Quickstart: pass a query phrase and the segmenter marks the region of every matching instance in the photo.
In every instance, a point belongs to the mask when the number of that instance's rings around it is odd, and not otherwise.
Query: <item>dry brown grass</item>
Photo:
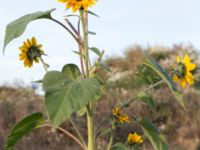
[[[137,117],[144,116],[151,119],[161,131],[166,140],[169,144],[170,150],[200,150],[197,148],[200,144],[200,132],[199,128],[200,122],[200,93],[193,88],[185,90],[184,97],[187,108],[186,110],[182,109],[166,86],[164,85],[149,92],[157,104],[155,111],[136,100],[129,108],[125,110],[129,115],[133,115]],[[112,68],[112,72],[108,72],[101,70],[98,71],[103,80],[108,84],[105,88],[105,92],[96,107],[95,116],[96,121],[95,124],[99,125],[99,122],[105,118],[105,117],[110,115],[112,108],[124,101],[125,101],[137,94],[139,90],[148,86],[148,83],[141,83],[138,77],[135,73],[138,72],[138,64],[143,60],[142,47],[136,46],[133,48],[129,48],[123,57],[109,59],[105,63]],[[37,111],[44,112],[43,104],[44,100],[43,97],[36,95],[33,90],[26,88],[17,89],[5,87],[0,87],[0,148],[1,150],[6,136],[15,123],[20,120],[23,116]],[[80,149],[66,136],[59,132],[52,132],[51,129],[43,128],[32,133],[27,136],[16,146],[16,150],[74,150]],[[157,47],[155,48],[145,48],[150,50],[155,49],[160,49],[163,51],[154,51],[152,55],[167,68],[174,62],[172,61],[177,54],[181,52],[191,50],[191,47],[185,47],[177,45],[172,48]],[[118,127],[115,133],[115,141],[117,141],[119,136],[120,139],[125,141],[127,134],[131,131],[135,131],[140,132],[139,126],[132,124],[126,126],[123,128]],[[85,116],[80,120],[75,119],[75,113],[74,115],[74,119],[86,139],[86,133]],[[74,132],[69,122],[66,122],[61,126],[71,132]],[[142,147],[147,150],[151,150],[149,143],[146,139]],[[103,146],[109,141],[106,135],[103,139],[99,139],[99,141]]]

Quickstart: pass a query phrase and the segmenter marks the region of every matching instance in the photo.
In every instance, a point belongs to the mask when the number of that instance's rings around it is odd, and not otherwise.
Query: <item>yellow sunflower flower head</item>
[[[24,42],[22,46],[20,47],[19,48],[21,53],[19,55],[19,59],[22,61],[24,61],[24,65],[25,67],[29,67],[29,68],[33,66],[33,62],[38,63],[39,63],[39,59],[44,53],[44,52],[42,49],[41,51],[42,45],[37,43],[37,41],[35,37],[32,37],[32,39],[28,39],[25,41]]]
[[[72,8],[72,11],[75,12],[80,9],[88,10],[88,8],[95,4],[96,0],[58,0],[58,1],[66,4],[66,8],[68,9]]]
[[[143,141],[143,140],[140,135],[139,135],[136,133],[131,134],[133,133],[129,133],[127,140],[129,145],[132,146],[136,145],[134,144],[142,143]]]
[[[130,120],[129,116],[125,114],[121,114],[121,111],[119,107],[116,107],[116,108],[112,110],[113,115],[115,118],[115,119],[121,123],[129,123],[130,121]]]
[[[187,84],[192,85],[194,83],[194,79],[195,79],[193,75],[193,72],[196,67],[196,65],[190,61],[190,59],[188,55],[186,54],[182,62],[181,59],[178,55],[177,60],[177,64],[173,72],[173,80],[178,83],[184,88],[185,88]]]

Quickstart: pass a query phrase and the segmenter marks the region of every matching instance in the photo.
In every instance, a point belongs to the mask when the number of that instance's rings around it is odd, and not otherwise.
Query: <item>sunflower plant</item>
[[[19,59],[23,62],[24,66],[29,68],[34,66],[34,63],[41,63],[43,66],[46,72],[41,81],[45,94],[45,114],[38,112],[25,117],[10,131],[4,146],[4,150],[12,150],[14,146],[21,138],[35,129],[45,127],[51,127],[55,133],[58,129],[77,143],[81,149],[88,150],[102,149],[113,150],[117,150],[142,149],[142,144],[144,140],[149,140],[155,150],[167,150],[168,148],[167,144],[160,136],[160,132],[152,122],[146,118],[141,116],[129,116],[123,111],[131,105],[134,100],[138,99],[147,104],[149,106],[153,108],[152,101],[147,93],[150,89],[154,88],[161,84],[166,84],[174,95],[181,106],[185,108],[181,93],[177,88],[175,82],[179,83],[183,88],[194,83],[195,79],[193,75],[196,65],[190,61],[190,57],[186,54],[182,62],[180,57],[177,57],[177,65],[174,66],[174,70],[170,73],[168,72],[159,64],[146,52],[144,52],[145,58],[143,65],[153,70],[156,74],[160,76],[160,80],[141,92],[127,100],[121,104],[116,104],[116,108],[111,111],[111,115],[106,117],[96,125],[94,123],[94,112],[97,112],[94,108],[104,91],[104,84],[99,77],[97,71],[98,68],[107,69],[102,63],[104,52],[93,46],[90,46],[88,39],[91,33],[88,28],[89,16],[92,15],[98,17],[94,12],[89,11],[90,7],[94,6],[98,2],[95,0],[57,0],[60,2],[65,4],[67,9],[71,9],[73,13],[65,16],[71,16],[78,17],[78,28],[73,25],[68,17],[65,17],[66,23],[65,25],[51,16],[55,9],[37,12],[26,15],[8,24],[6,30],[3,53],[5,52],[5,48],[12,40],[20,37],[24,32],[28,24],[35,20],[46,19],[54,22],[67,31],[74,40],[78,47],[78,51],[73,52],[80,57],[80,65],[78,66],[72,63],[68,64],[63,64],[63,69],[59,71],[55,70],[49,70],[49,66],[45,61],[46,50],[44,50],[35,37],[28,38],[19,48]],[[123,128],[125,124],[132,124],[132,123],[136,124],[142,129],[138,132],[133,128],[127,136],[126,141],[118,141],[114,140],[116,129],[120,127]],[[77,117],[87,117],[87,139],[80,133],[78,127],[73,121],[72,114],[80,114],[81,111],[82,115],[76,115]],[[61,125],[64,121],[69,121],[72,125],[76,132],[76,136],[61,127]],[[110,137],[106,145],[101,146],[97,139],[102,137],[101,134],[106,134]],[[94,53],[99,57],[94,64],[91,63],[90,58],[90,53]]]

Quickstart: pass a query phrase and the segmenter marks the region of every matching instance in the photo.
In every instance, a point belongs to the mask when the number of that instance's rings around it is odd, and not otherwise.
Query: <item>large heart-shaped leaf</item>
[[[37,12],[30,14],[24,16],[12,22],[7,25],[5,37],[4,41],[4,45],[3,52],[4,52],[6,47],[8,43],[12,41],[13,39],[17,38],[23,34],[28,24],[33,21],[39,19],[50,19],[51,17],[51,12],[55,10],[56,9],[52,9],[47,11],[41,12]]]
[[[96,97],[100,95],[101,91],[99,82],[94,78],[90,78],[81,80],[72,80],[66,77],[64,73],[56,71],[51,71],[46,74],[43,80],[43,86],[46,93],[45,96],[45,106],[50,119],[54,127],[58,127],[64,121],[69,118],[72,113],[78,111],[90,102],[96,100]]]
[[[160,138],[160,134],[158,130],[153,124],[153,123],[146,119],[144,119],[139,122],[139,123],[145,135],[150,141],[154,149],[155,150],[168,150],[168,147],[166,143]]]
[[[15,144],[25,135],[29,133],[33,130],[37,128],[41,125],[45,123],[45,120],[42,114],[40,113],[35,113],[33,114],[28,116],[21,120],[11,131],[8,136],[6,140],[6,143],[4,147],[4,150],[12,150]]]
[[[183,103],[183,98],[181,94],[177,89],[175,84],[164,68],[150,57],[146,52],[145,54],[146,58],[146,62],[144,64],[146,65],[155,71],[163,80],[168,86],[176,98],[178,102],[179,102],[181,106],[185,108],[184,101]]]

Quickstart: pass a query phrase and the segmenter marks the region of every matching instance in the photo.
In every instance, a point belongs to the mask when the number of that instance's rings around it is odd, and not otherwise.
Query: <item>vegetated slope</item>
[[[198,59],[193,47],[189,46],[176,45],[172,47],[163,47],[159,46],[144,48],[137,46],[131,47],[127,49],[122,57],[113,57],[105,60],[105,64],[111,68],[110,72],[100,69],[97,71],[102,79],[107,85],[105,88],[105,92],[96,107],[95,117],[97,126],[101,120],[103,120],[102,116],[109,116],[113,109],[116,105],[128,100],[130,98],[153,83],[161,79],[152,71],[140,65],[143,60],[143,51],[148,50],[155,59],[169,70],[175,61],[176,55],[186,52],[191,54],[192,58],[198,63]],[[125,110],[129,115],[138,117],[139,116],[144,116],[151,119],[159,128],[163,134],[164,138],[168,141],[171,150],[198,150],[200,139],[200,132],[199,128],[200,120],[200,94],[198,90],[198,84],[193,88],[187,88],[184,92],[184,97],[187,109],[183,110],[170,92],[166,85],[162,85],[159,87],[154,89],[149,92],[156,104],[155,110],[149,108],[144,104],[136,100],[129,108]],[[23,116],[37,111],[44,112],[44,108],[43,105],[44,101],[43,97],[36,95],[31,88],[18,88],[18,89],[6,87],[0,87],[0,149],[2,149],[6,136],[15,123],[20,120]],[[16,147],[16,150],[36,150],[34,149],[43,150],[75,150],[81,149],[66,136],[59,132],[53,132],[48,128],[42,128],[44,129],[39,129],[25,137]],[[115,141],[122,140],[126,141],[127,134],[131,131],[135,131],[140,132],[140,129],[136,125],[132,124],[122,128],[118,128],[115,134]],[[81,131],[86,138],[86,121],[84,116],[81,120],[74,120],[81,129]],[[61,126],[71,132],[74,132],[70,123],[66,122]],[[97,140],[104,146],[108,141],[107,136],[106,136]],[[149,142],[146,139],[143,146],[147,150],[153,149],[149,146]]]

